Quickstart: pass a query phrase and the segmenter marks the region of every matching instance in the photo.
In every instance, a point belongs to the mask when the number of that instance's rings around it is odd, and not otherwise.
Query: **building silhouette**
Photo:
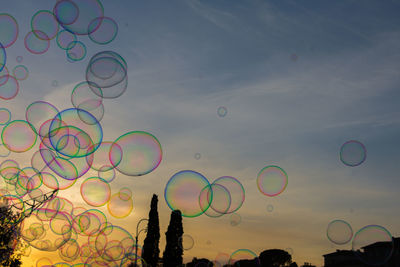
[[[361,251],[343,250],[338,250],[335,252],[323,255],[324,259],[324,267],[368,267],[372,266],[381,267],[400,267],[400,238],[392,238],[392,242],[379,242],[373,243],[363,247]]]

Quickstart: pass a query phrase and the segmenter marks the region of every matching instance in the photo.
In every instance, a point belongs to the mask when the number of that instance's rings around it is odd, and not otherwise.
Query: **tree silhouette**
[[[156,267],[158,262],[159,256],[159,242],[160,236],[159,221],[157,203],[158,205],[158,197],[154,193],[151,202],[151,206],[149,214],[149,217],[147,229],[147,234],[144,243],[142,253],[142,257],[147,264],[152,267]]]
[[[262,267],[284,267],[289,266],[290,263],[291,265],[291,255],[287,252],[283,250],[279,249],[269,249],[271,250],[266,250],[260,253],[259,258]]]
[[[20,215],[12,211],[8,206],[4,205],[0,205],[0,266],[9,267],[17,267],[21,265],[20,259],[21,255],[16,253],[21,246],[20,237],[20,231],[21,233],[20,224]]]
[[[191,262],[186,264],[186,267],[212,267],[215,265],[209,260],[204,258],[198,259],[195,257],[194,257]]]
[[[163,267],[176,267],[182,265],[182,257],[183,253],[182,242],[183,229],[182,222],[182,216],[180,210],[174,210],[171,214],[170,222],[166,234],[166,246],[163,255]]]

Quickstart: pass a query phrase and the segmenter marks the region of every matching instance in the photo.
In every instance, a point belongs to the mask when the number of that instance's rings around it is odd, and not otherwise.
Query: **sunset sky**
[[[195,247],[184,252],[184,262],[199,256],[213,260],[220,253],[230,254],[238,249],[249,249],[258,254],[265,249],[276,248],[292,250],[294,259],[299,265],[307,261],[322,267],[324,254],[340,249],[351,249],[351,243],[340,246],[329,241],[326,234],[328,224],[335,219],[347,220],[355,232],[364,226],[374,224],[383,226],[394,236],[400,236],[399,194],[400,182],[400,108],[400,0],[375,1],[371,0],[320,1],[314,0],[103,0],[104,14],[117,22],[119,28],[117,38],[108,45],[96,45],[86,36],[77,36],[87,47],[87,56],[82,60],[71,64],[53,39],[49,51],[40,55],[31,54],[24,46],[24,37],[30,29],[30,19],[38,10],[53,10],[54,0],[3,0],[0,11],[14,16],[19,26],[19,35],[16,43],[6,49],[8,70],[19,64],[26,65],[30,76],[20,83],[20,92],[13,100],[0,100],[0,106],[10,109],[13,119],[25,119],[25,109],[32,102],[42,100],[50,102],[60,110],[72,107],[70,100],[73,87],[85,79],[85,71],[90,58],[99,51],[110,50],[118,52],[128,63],[128,89],[120,98],[104,99],[105,115],[101,122],[105,141],[112,141],[129,131],[146,131],[157,137],[164,152],[160,166],[147,175],[136,177],[120,174],[110,183],[113,193],[128,186],[133,192],[133,212],[124,219],[112,218],[105,207],[100,208],[112,223],[123,227],[134,234],[137,221],[148,216],[152,193],[158,194],[161,238],[160,257],[165,248],[165,235],[171,212],[164,198],[164,189],[170,177],[182,169],[200,172],[211,182],[222,176],[235,176],[244,186],[246,197],[242,207],[237,212],[242,219],[238,225],[232,227],[229,214],[216,218],[202,216],[183,219],[184,233],[193,237]],[[284,192],[275,197],[264,196],[257,188],[256,179],[261,169],[269,165],[278,165],[288,174],[288,185]],[[339,154],[342,144],[350,140],[358,140],[366,146],[367,154],[365,162],[355,167],[346,166],[340,161]],[[79,206],[90,208],[81,198],[79,188],[83,179],[79,178],[75,186],[59,193]],[[58,254],[32,249],[31,256],[22,258],[25,266],[34,266],[39,257],[54,257]],[[28,166],[34,149],[23,154],[11,153],[9,158],[17,160],[21,166]],[[222,106],[228,110],[225,117],[218,116],[217,109]],[[16,61],[17,56],[24,57],[21,64]],[[200,152],[200,160],[194,157]],[[272,204],[272,212],[266,208]],[[142,245],[144,235],[139,238]],[[51,86],[57,80],[58,86]]]

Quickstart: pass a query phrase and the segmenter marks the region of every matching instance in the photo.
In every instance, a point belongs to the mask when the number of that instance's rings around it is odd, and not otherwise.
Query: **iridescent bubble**
[[[16,59],[17,64],[18,63],[22,63],[23,59],[23,57],[21,56],[17,56]]]
[[[197,161],[198,160],[201,158],[201,154],[199,153],[195,153],[194,157]]]
[[[50,42],[47,36],[45,38],[46,34],[40,31],[34,31],[36,32],[31,31],[25,36],[24,41],[25,46],[28,51],[34,54],[41,54],[46,53],[50,46]],[[36,36],[42,36],[42,39],[40,39]]]
[[[294,62],[298,60],[298,55],[296,54],[291,54],[290,59]]]
[[[110,214],[111,215],[116,218],[124,218],[128,216],[132,211],[133,207],[133,202],[132,198],[126,199],[126,195],[120,194],[120,192],[119,192],[112,195],[108,203],[107,204],[107,208]]]
[[[9,100],[15,98],[19,91],[19,84],[17,80],[12,76],[8,75],[3,75],[5,76],[1,76],[0,80],[1,82],[0,83],[4,82],[3,78],[4,80],[5,78],[6,82],[0,86],[0,98],[5,100]]]
[[[11,151],[7,149],[7,147],[2,144],[0,144],[0,157],[6,157],[10,155]]]
[[[173,175],[167,183],[165,188],[164,195],[166,201],[171,210],[180,210],[183,217],[196,217],[204,213],[204,207],[201,207],[199,200],[202,190],[206,187],[210,187],[208,180],[201,174],[197,172],[189,170],[185,170],[177,173]]]
[[[221,117],[225,117],[227,114],[227,108],[223,106],[219,106],[221,107],[218,107],[217,112],[218,116]]]
[[[99,17],[103,17],[104,11],[102,4],[97,0],[58,0],[54,7],[53,12],[61,26],[63,27],[68,31],[74,33],[78,35],[85,35],[89,34],[88,29],[91,22],[95,19]],[[93,32],[101,25],[94,25],[92,28]]]
[[[57,80],[53,80],[52,82],[52,86],[55,87],[59,86],[58,85],[58,81]]]
[[[257,254],[256,254],[252,251],[248,249],[238,249],[232,253],[230,257],[229,262],[230,265],[234,265],[234,263],[240,260],[245,260],[243,259],[251,260],[256,259],[257,265],[259,265],[259,262]]]
[[[207,186],[201,191],[199,199],[199,203],[202,209],[207,216],[212,217],[219,217],[227,213],[230,208],[231,204],[231,196],[227,188],[221,185],[212,183],[210,186]]]
[[[382,266],[389,261],[394,251],[394,243],[393,238],[390,232],[385,228],[381,226],[377,225],[367,225],[362,228],[356,232],[352,241],[352,249],[358,258],[363,262],[368,265],[377,266]]]
[[[92,178],[87,178],[81,185],[80,191],[83,199],[86,203],[90,205],[95,207],[99,207],[104,205],[109,201],[111,194],[111,189],[109,184],[104,180],[100,178],[96,177],[90,177]]]
[[[100,168],[98,172],[98,177],[99,177],[105,180],[109,183],[113,181],[114,180],[116,176],[116,172],[113,166],[109,166],[105,165]]]
[[[0,88],[3,85],[7,83],[8,79],[10,76],[10,74],[7,67],[4,65],[2,70],[0,72]]]
[[[101,89],[99,89],[99,94],[95,94],[87,82],[86,81],[80,83],[75,86],[72,92],[71,97],[71,101],[74,107],[80,109],[84,110],[90,113],[99,121],[103,118],[104,114],[103,98],[98,95],[101,95]]]
[[[104,45],[109,43],[113,41],[115,38],[118,32],[118,26],[116,22],[112,18],[108,17],[98,17],[96,18],[90,22],[88,29],[89,38],[94,42],[98,44]]]
[[[25,115],[26,119],[31,125],[34,131],[42,137],[48,136],[49,131],[50,123],[47,123],[48,127],[41,132],[39,131],[46,122],[53,122],[51,121],[59,112],[55,106],[45,101],[35,101],[30,104],[26,109]]]
[[[180,239],[182,245],[182,249],[185,250],[189,250],[193,248],[194,246],[194,240],[192,236],[187,234],[183,234],[179,239]]]
[[[340,153],[340,159],[342,163],[348,166],[353,167],[361,165],[366,159],[367,154],[366,147],[360,142],[356,140],[351,140],[346,142],[341,146]]]
[[[220,252],[219,252],[214,261],[214,263],[218,264],[217,267],[221,266],[221,267],[227,264],[228,264],[230,257],[230,255],[226,253]]]
[[[70,157],[85,157],[95,151],[101,143],[102,139],[102,127],[94,116],[84,110],[72,108],[64,110],[58,113],[54,119],[53,119],[49,129],[49,137],[52,149],[65,156]],[[93,144],[99,144],[96,146]]]
[[[62,260],[66,261],[71,262],[75,260],[79,257],[80,252],[80,248],[79,244],[76,240],[71,238],[58,250],[58,254]]]
[[[274,210],[274,206],[272,204],[268,204],[267,206],[267,210],[268,212],[272,212]]]
[[[277,166],[271,165],[263,168],[259,173],[257,179],[257,185],[260,192],[267,196],[273,197],[278,195],[282,193],[286,189],[288,182],[288,177],[285,171],[281,168]]]
[[[86,55],[87,51],[86,52],[86,47],[83,42],[77,41],[72,41],[72,42],[68,44],[66,51],[67,58],[73,61],[79,61],[83,59]]]
[[[16,40],[18,36],[19,31],[17,22],[14,17],[9,14],[5,13],[0,13],[0,43],[6,48],[10,47]]]
[[[126,254],[132,253],[134,247],[135,241],[131,234],[123,228],[118,226],[113,225],[109,225],[104,227],[100,233],[95,237],[95,245],[96,251],[101,258],[108,262],[119,261],[123,259]]]
[[[230,225],[232,226],[236,226],[240,224],[241,222],[241,216],[239,214],[235,213],[233,213],[232,215],[231,213],[230,220]]]
[[[28,122],[21,120],[15,120],[10,122],[3,128],[1,136],[3,144],[5,145],[8,150],[18,153],[25,152],[32,148],[36,142],[37,137],[36,133],[32,130],[31,126]]]
[[[59,25],[53,13],[47,10],[40,10],[33,15],[31,21],[31,28],[32,32],[36,35],[37,38],[44,40],[50,40],[56,37],[57,34],[59,29]]]
[[[113,166],[120,172],[129,176],[139,176],[147,174],[151,172],[157,168],[161,162],[162,158],[162,151],[161,146],[156,137],[149,133],[141,131],[132,131],[120,136],[114,143],[118,146],[112,146],[110,152],[110,160]],[[120,157],[120,151],[122,148],[122,161]],[[117,149],[117,151],[113,150]]]
[[[57,44],[61,49],[66,50],[68,49],[69,45],[77,44],[73,42],[77,41],[77,39],[76,35],[66,30],[63,30],[58,32],[56,39]]]
[[[0,73],[3,70],[6,65],[7,58],[6,53],[4,46],[0,43]]]
[[[18,80],[24,80],[28,78],[29,72],[26,66],[22,65],[18,65],[14,67],[13,72],[13,76]]]
[[[93,149],[97,147],[96,152],[89,154],[86,158],[88,164],[90,164],[92,169],[103,172],[108,171],[114,168],[113,164],[118,166],[122,159],[123,152],[121,147],[117,144],[113,142],[105,141],[100,144],[93,144]]]
[[[6,108],[0,108],[0,126],[2,125],[6,125],[11,119],[11,112]]]
[[[98,88],[101,88],[102,92],[101,97],[106,98],[116,98],[122,95],[126,91],[128,79],[127,74],[127,64],[125,60],[117,53],[112,51],[103,51],[94,55],[90,60],[87,67],[86,72],[86,79],[91,87],[93,87],[94,94],[99,94]]]
[[[124,187],[120,189],[119,194],[121,199],[123,200],[127,200],[131,198],[132,198],[132,192],[129,188],[125,187]]]
[[[40,258],[38,261],[37,259],[36,266],[37,267],[48,267],[53,265],[53,263],[50,259],[46,257],[44,257]]]
[[[343,220],[333,220],[328,224],[327,231],[327,238],[332,242],[338,245],[342,245],[346,244],[351,241],[351,240],[353,236],[353,232],[352,228],[349,223]]]
[[[229,193],[231,201],[229,209],[224,213],[228,214],[233,213],[240,209],[243,204],[245,200],[245,191],[243,186],[239,180],[237,178],[229,176],[224,176],[217,179],[213,182],[213,184],[217,184],[223,186]]]

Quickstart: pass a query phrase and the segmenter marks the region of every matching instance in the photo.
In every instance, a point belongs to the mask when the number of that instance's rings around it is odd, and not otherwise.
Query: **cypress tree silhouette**
[[[267,267],[281,267],[289,265],[291,262],[291,255],[287,252],[283,250],[279,249],[270,249],[264,251],[260,253],[259,257],[261,265]]]
[[[158,262],[159,256],[159,242],[160,236],[159,221],[157,203],[158,205],[158,197],[154,193],[151,202],[151,206],[149,214],[149,217],[147,229],[147,234],[144,243],[142,252],[142,256],[143,260],[147,263],[147,265],[152,267],[156,267]]]
[[[0,208],[0,266],[13,267],[17,267],[21,265],[20,258],[22,256],[15,253],[21,246],[20,237],[20,215],[12,212],[12,211],[8,206],[1,205]]]
[[[182,222],[182,213],[178,210],[174,210],[171,214],[170,222],[166,234],[166,246],[163,255],[163,267],[174,267],[181,266],[183,261],[182,257],[183,253],[182,242],[183,229]]]

